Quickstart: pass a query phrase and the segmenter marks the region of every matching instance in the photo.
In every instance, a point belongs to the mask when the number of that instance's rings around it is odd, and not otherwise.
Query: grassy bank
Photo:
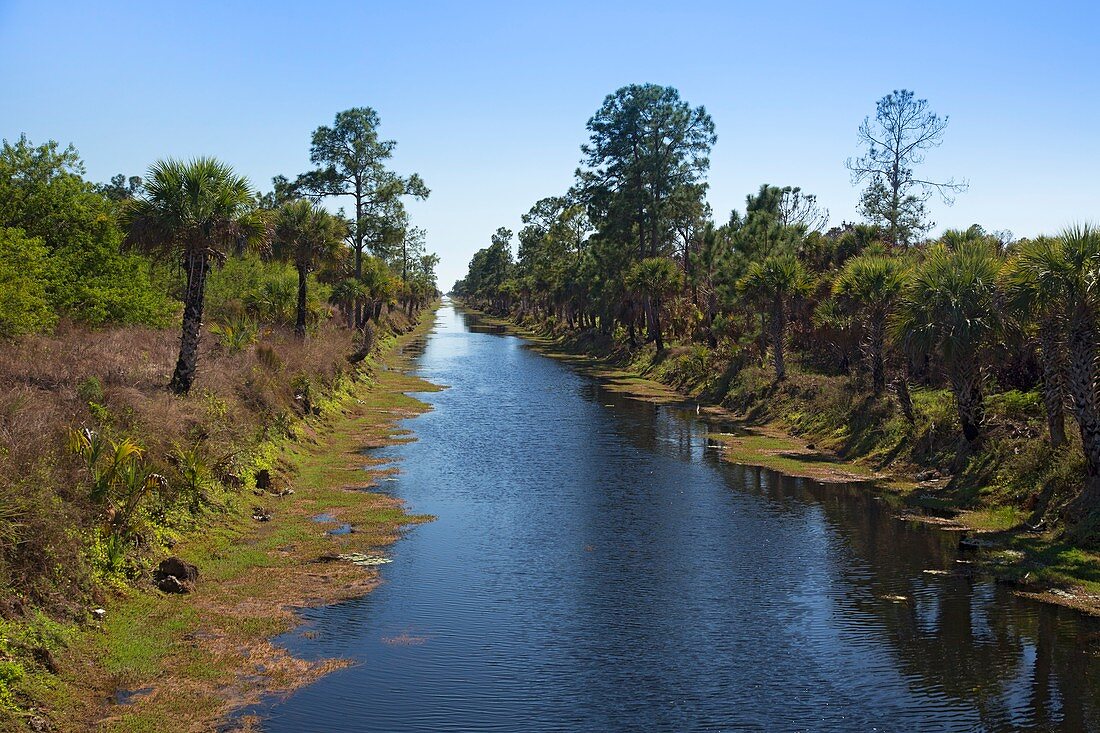
[[[695,401],[722,429],[709,437],[725,444],[724,459],[823,481],[866,481],[869,490],[888,491],[898,498],[899,513],[908,520],[934,523],[982,546],[976,559],[999,579],[1015,585],[1022,594],[1100,614],[1100,559],[1088,526],[1067,530],[1060,520],[1060,510],[1076,493],[1083,468],[1079,442],[1055,450],[1043,439],[1044,413],[1037,393],[1007,392],[986,398],[989,434],[978,449],[970,449],[960,439],[951,394],[939,389],[913,389],[916,421],[908,423],[891,397],[872,398],[868,385],[849,377],[819,375],[793,367],[786,381],[777,384],[766,367],[734,364],[720,352],[700,345],[672,347],[659,354],[652,344],[632,349],[621,339],[604,338],[593,330],[571,331],[529,320],[504,319],[482,313],[482,317],[514,330],[545,355],[564,361],[604,382],[610,389],[655,402]]]
[[[339,660],[304,662],[271,645],[270,637],[293,626],[296,607],[327,603],[367,593],[377,580],[372,564],[385,558],[379,550],[399,536],[402,526],[429,518],[406,515],[399,502],[368,489],[387,469],[361,454],[363,448],[409,439],[394,427],[397,420],[424,410],[424,405],[404,392],[430,390],[433,386],[403,373],[404,347],[427,332],[433,322],[430,311],[412,331],[384,339],[377,356],[366,367],[314,389],[309,408],[286,420],[286,429],[257,441],[240,458],[248,464],[244,486],[220,486],[217,507],[176,523],[158,550],[129,556],[129,570],[95,586],[65,612],[39,599],[0,621],[1,730],[210,731],[232,711],[269,693],[291,690],[344,663]],[[201,573],[193,593],[170,596],[155,589],[148,577],[152,561],[168,552],[196,565]],[[265,469],[273,480],[265,489],[257,488],[254,476]],[[100,618],[85,603],[101,604],[106,613]],[[346,524],[350,533],[328,534]]]

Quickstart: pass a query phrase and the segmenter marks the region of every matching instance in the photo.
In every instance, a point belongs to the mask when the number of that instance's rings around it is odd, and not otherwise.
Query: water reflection
[[[757,468],[724,464],[707,441],[709,427],[690,406],[658,406],[624,398],[525,348],[517,338],[477,327],[475,319],[445,308],[418,361],[423,377],[452,387],[425,397],[436,409],[410,422],[421,441],[385,449],[382,457],[403,458],[402,474],[386,488],[440,520],[417,528],[396,547],[382,587],[364,599],[308,612],[312,639],[294,633],[283,640],[300,654],[353,657],[361,663],[262,709],[271,731],[586,730],[1100,730],[1098,624],[1068,611],[1027,602],[987,580],[971,577],[957,561],[955,537],[930,527],[896,520],[886,503],[864,488],[818,484]]]

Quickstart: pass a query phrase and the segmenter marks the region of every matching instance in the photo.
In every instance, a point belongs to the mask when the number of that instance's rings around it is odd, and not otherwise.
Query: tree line
[[[911,386],[949,388],[955,407],[962,454],[980,446],[987,433],[986,398],[998,389],[1041,392],[1049,444],[1057,449],[1067,443],[1066,414],[1072,418],[1085,460],[1081,487],[1067,514],[1079,520],[1100,507],[1100,383],[1096,363],[1100,230],[1082,223],[1054,235],[1023,239],[976,225],[930,237],[929,199],[936,197],[949,206],[967,187],[966,181],[931,179],[920,170],[926,154],[941,144],[949,121],[908,89],[884,95],[858,129],[861,152],[845,162],[854,184],[860,185],[860,222],[828,226],[829,215],[813,195],[795,186],[762,185],[723,221],[715,218],[706,198],[709,154],[717,139],[714,124],[704,107],[692,107],[672,88],[650,84],[625,86],[607,97],[587,125],[589,135],[573,185],[565,193],[539,200],[523,216],[518,236],[503,227],[472,257],[466,277],[455,284],[452,293],[472,305],[574,333],[588,333],[635,350],[651,344],[659,358],[672,346],[699,346],[720,354],[732,375],[747,365],[768,363],[776,385],[787,379],[790,370],[848,376],[878,400],[890,400],[910,423],[915,420]]]
[[[276,175],[271,192],[262,193],[224,162],[208,157],[155,161],[145,177],[117,175],[104,185],[87,181],[81,157],[71,145],[63,149],[54,141],[34,146],[25,135],[0,147],[0,337],[11,338],[52,329],[60,317],[95,326],[109,323],[166,326],[179,317],[181,332],[179,357],[169,385],[176,394],[187,394],[195,380],[210,275],[234,258],[250,262],[264,292],[247,299],[237,321],[214,324],[221,332],[248,331],[248,318],[283,310],[293,310],[293,329],[303,339],[313,323],[327,316],[324,299],[342,315],[341,322],[363,334],[354,360],[364,358],[373,341],[374,326],[389,309],[400,308],[411,317],[437,295],[435,269],[440,259],[425,250],[425,232],[411,223],[403,200],[428,197],[429,191],[418,175],[401,176],[388,168],[396,142],[380,138],[378,113],[367,107],[340,111],[333,124],[315,129],[309,150],[312,169],[292,179]],[[286,262],[296,273],[296,293],[289,293],[275,273],[260,266],[266,262]],[[352,199],[353,213],[330,213],[320,205],[326,200]],[[294,300],[291,309],[268,302],[275,298]]]

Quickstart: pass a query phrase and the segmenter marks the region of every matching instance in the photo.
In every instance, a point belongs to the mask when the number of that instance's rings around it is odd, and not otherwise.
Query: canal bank
[[[57,662],[59,674],[37,693],[53,731],[208,731],[222,728],[231,713],[269,694],[291,692],[348,663],[336,658],[304,660],[271,643],[271,638],[298,625],[301,609],[360,597],[378,586],[378,563],[386,563],[388,548],[410,526],[432,518],[407,512],[402,502],[377,490],[395,471],[363,457],[363,450],[414,439],[395,424],[428,408],[409,394],[438,388],[408,374],[406,370],[435,321],[429,310],[412,332],[393,338],[376,357],[371,378],[352,385],[335,408],[296,426],[297,438],[271,446],[272,486],[264,493],[243,501],[238,510],[175,546],[172,552],[199,567],[199,577],[191,594],[170,596],[153,590],[125,589],[106,607],[101,621],[75,637]],[[233,726],[247,730],[254,722],[240,718]]]
[[[343,658],[356,661],[287,697],[276,696],[251,709],[267,731],[664,730],[800,729],[1091,730],[1100,726],[1100,626],[1079,614],[1023,599],[969,569],[956,537],[924,524],[899,521],[881,498],[857,484],[827,484],[721,460],[720,422],[689,405],[638,400],[542,356],[492,322],[445,308],[418,364],[418,376],[451,388],[422,397],[434,408],[414,421],[420,441],[371,453],[404,469],[385,491],[438,521],[416,527],[393,550],[379,589],[360,599],[304,611],[305,626],[278,639],[293,655],[308,659]]]

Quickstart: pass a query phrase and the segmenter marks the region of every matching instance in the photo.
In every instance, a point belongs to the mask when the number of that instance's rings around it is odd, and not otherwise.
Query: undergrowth
[[[94,607],[149,580],[151,566],[184,539],[242,511],[256,501],[257,479],[279,473],[279,447],[300,437],[308,416],[323,416],[338,408],[369,375],[369,361],[353,367],[346,356],[355,349],[349,331],[324,323],[304,342],[280,327],[268,327],[252,341],[229,348],[214,330],[204,337],[202,367],[191,396],[179,398],[164,389],[176,354],[173,333],[142,327],[116,327],[93,332],[77,324],[62,324],[54,334],[25,337],[0,351],[0,731],[23,730],[29,704],[49,694],[55,670],[54,655],[64,650],[73,632],[92,619]],[[390,335],[412,327],[401,313],[390,314]],[[388,345],[391,335],[380,339],[378,348]]]

